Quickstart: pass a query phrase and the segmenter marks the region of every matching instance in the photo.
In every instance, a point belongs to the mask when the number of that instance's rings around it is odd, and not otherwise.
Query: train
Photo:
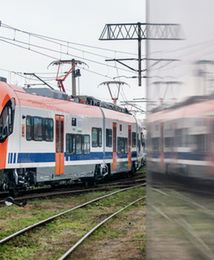
[[[147,119],[147,165],[149,172],[161,176],[177,176],[184,178],[195,180],[203,180],[213,183],[214,177],[214,95],[212,94],[208,96],[192,96],[181,102],[167,107],[157,107],[151,111]]]
[[[39,185],[48,184],[52,185],[63,184],[69,184],[77,181],[86,182],[103,179],[106,176],[110,176],[117,173],[134,172],[142,165],[144,146],[145,145],[142,126],[135,117],[126,109],[110,103],[101,101],[95,98],[88,96],[77,96],[73,97],[63,92],[43,87],[20,87],[3,82],[0,82],[0,190],[25,190]]]

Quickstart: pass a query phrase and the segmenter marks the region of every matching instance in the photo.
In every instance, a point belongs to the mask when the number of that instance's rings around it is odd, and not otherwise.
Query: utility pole
[[[141,74],[142,70],[141,69],[141,39],[142,41],[141,34],[141,25],[138,21],[137,25],[138,29],[138,74],[139,86],[141,86],[141,79],[142,81]]]
[[[163,24],[147,23],[143,23],[137,22],[139,23],[133,23],[111,24],[106,24],[100,36],[99,40],[138,40],[138,71],[137,69],[138,75],[138,85],[141,86],[142,84],[141,79],[142,81],[142,73],[141,60],[142,62],[141,53],[141,44],[142,40],[180,40],[181,38],[179,37],[180,33],[180,24]],[[134,60],[132,58],[125,60]],[[119,60],[114,59],[119,62]]]

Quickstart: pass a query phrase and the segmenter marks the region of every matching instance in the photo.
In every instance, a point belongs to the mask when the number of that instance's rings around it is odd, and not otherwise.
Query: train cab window
[[[92,147],[102,147],[102,129],[100,128],[92,128]]]
[[[118,137],[118,147],[117,145],[118,149],[118,154],[124,154],[128,153],[127,138],[122,137]]]
[[[136,132],[132,132],[132,147],[136,147]]]
[[[77,126],[77,122],[76,118],[72,118],[72,122],[71,120],[72,126]]]
[[[0,116],[0,142],[3,142],[13,131],[14,122],[15,106],[15,101],[16,100],[12,99],[8,101],[3,110]]]
[[[106,129],[106,147],[112,147],[112,129]]]

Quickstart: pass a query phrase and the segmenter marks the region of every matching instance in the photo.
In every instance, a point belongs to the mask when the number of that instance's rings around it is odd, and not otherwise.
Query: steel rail
[[[46,219],[42,220],[38,222],[28,226],[6,237],[0,240],[0,245],[5,243],[10,240],[20,235],[24,234],[24,233],[37,227],[47,223],[53,220],[77,209],[82,208],[94,202],[96,202],[105,198],[109,197],[118,193],[143,186],[145,186],[145,183],[137,185],[130,187],[121,189],[105,195],[99,197],[86,202],[82,204],[76,206],[64,211],[54,215]]]
[[[190,223],[183,217],[179,217],[175,218],[171,217],[168,213],[164,212],[159,208],[153,205],[149,205],[153,210],[170,222],[173,223],[184,230],[189,237],[191,238],[190,241],[195,248],[207,259],[214,259],[214,253],[212,249],[209,244],[200,237],[194,229],[192,225],[192,223]],[[182,192],[174,191],[176,192],[174,195],[175,198],[183,201],[189,205],[191,205],[197,208],[200,212],[201,213],[206,215],[210,218],[213,218],[214,216],[213,212],[197,202],[190,198],[186,195],[182,194]],[[152,188],[150,189],[164,196],[172,196],[168,193],[157,188]],[[187,189],[184,191],[186,192],[189,190]]]
[[[190,242],[204,257],[203,259],[208,259],[213,260],[214,258],[214,254],[209,246],[209,244],[206,244],[203,239],[199,236],[197,234],[192,227],[190,223],[189,223],[182,217],[181,217],[178,219],[173,218],[164,212],[159,208],[155,206],[151,205],[149,205],[150,208],[171,223],[173,223],[175,224],[185,232],[190,238],[189,240]]]
[[[97,187],[84,189],[72,189],[66,190],[68,189],[63,190],[49,191],[45,193],[33,193],[31,194],[18,197],[15,198],[14,201],[17,202],[25,200],[37,199],[40,198],[53,197],[59,195],[59,196],[64,195],[75,194],[79,194],[87,192],[100,191],[107,191],[111,189],[121,188],[125,188],[129,187],[138,183],[145,182],[145,178],[140,179],[131,181],[112,183],[108,183],[102,184]],[[8,196],[1,200],[0,201],[0,207],[2,203],[3,205],[5,201],[5,200]]]
[[[115,188],[125,188],[132,185],[142,182],[145,182],[145,178],[139,178],[141,179],[125,180],[127,181],[117,182],[111,182],[97,185],[99,186],[97,187],[88,188],[80,189],[69,189],[69,191],[66,187],[65,190],[61,190],[57,189],[56,191],[49,191],[40,193],[40,194],[36,192],[36,193],[33,192],[32,194],[21,196],[14,198],[14,201],[17,202],[23,200],[27,200],[40,198],[56,196],[58,195],[61,196],[61,195],[78,194],[87,192],[100,191],[107,190]],[[3,199],[0,200],[0,205],[3,204],[8,196]]]
[[[131,176],[120,176],[122,177],[117,176],[113,176],[108,179],[103,180],[105,181],[100,181],[97,183],[96,184],[100,186],[117,183],[120,184],[120,183],[131,182],[137,180],[139,180],[145,178],[145,175],[137,173],[136,175],[129,177]],[[29,194],[33,194],[49,192],[54,191],[61,191],[63,188],[69,190],[69,186],[63,185],[60,188],[60,186],[53,188],[55,187],[50,187],[50,185],[47,185],[47,187],[43,187],[30,189],[24,192],[25,195]],[[11,194],[7,191],[0,191],[0,198],[5,198],[6,195],[10,196],[9,195]],[[79,183],[75,184],[72,184],[72,190],[78,190],[80,189],[76,187],[83,185],[83,183]],[[17,198],[21,197],[19,196],[21,195],[17,194]]]
[[[145,195],[144,197],[138,198],[137,200],[133,201],[124,207],[120,209],[106,218],[98,224],[95,226],[73,245],[66,253],[59,258],[59,260],[63,260],[67,258],[79,245],[83,243],[84,240],[88,238],[91,234],[103,225],[108,221],[118,214],[134,204],[140,201],[141,200],[145,199]]]
[[[199,210],[204,214],[208,215],[210,217],[214,218],[214,214],[213,211],[210,210],[204,206],[190,198],[186,195],[185,195],[178,191],[176,191],[176,194],[175,192],[174,197],[185,202],[190,204],[195,207]],[[170,194],[165,192],[166,191],[161,191],[160,189],[156,188],[152,188],[152,190],[157,192],[165,196],[170,196]],[[186,193],[188,191],[187,189]]]

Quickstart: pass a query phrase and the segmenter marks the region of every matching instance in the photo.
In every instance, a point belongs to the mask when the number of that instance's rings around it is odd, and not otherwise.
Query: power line
[[[39,38],[43,39],[47,41],[57,41],[62,43],[67,44],[75,45],[84,47],[94,49],[111,52],[115,52],[124,54],[133,55],[137,55],[136,53],[132,53],[124,51],[117,50],[105,48],[95,46],[79,43],[68,41],[51,37],[44,35],[33,33],[23,30],[13,27],[3,23],[1,23],[1,27],[8,29],[15,30],[13,31],[19,32],[33,36]],[[72,48],[71,46],[70,48]],[[82,51],[84,51],[83,49]],[[85,52],[87,52],[86,50]]]
[[[22,72],[17,72],[4,69],[0,68],[0,70],[10,73],[12,73],[27,80],[30,80],[37,81],[36,79],[32,78],[31,78],[24,76]],[[95,71],[88,69],[84,68],[80,68],[88,72],[95,74],[99,76],[101,76],[105,78],[112,79],[113,81],[113,78],[109,76]],[[51,78],[48,78],[51,81],[55,80],[55,76],[54,78],[49,77]],[[38,73],[35,74],[45,74],[47,73],[40,72]],[[48,77],[44,77],[42,78],[47,80],[47,78]],[[50,74],[52,74],[51,72]]]
[[[94,63],[99,65],[106,66],[106,64],[98,61],[92,60],[87,58],[83,58],[79,56],[75,55],[72,54],[67,52],[67,53],[62,51],[58,51],[54,49],[46,47],[41,46],[36,44],[34,44],[27,42],[14,39],[8,38],[9,37],[0,36],[0,41],[2,41],[6,43],[8,43],[17,47],[18,47],[35,52],[36,53],[40,54],[53,59],[57,59],[58,58],[42,53],[37,51],[30,48],[30,46],[40,49],[55,53],[62,54],[85,60],[86,61]],[[131,72],[130,71],[122,68],[117,68],[117,67],[112,65],[108,65],[109,67],[122,70],[127,72]],[[26,45],[29,47],[25,47],[21,45],[14,43],[14,42],[20,43],[21,44]],[[12,42],[8,42],[8,41],[12,41]]]
[[[28,48],[15,43],[10,42],[7,40],[2,39],[2,37],[0,37],[0,41],[1,41],[14,46],[27,50],[31,51],[36,53],[47,57],[53,59],[57,59],[57,58],[46,54],[35,50],[31,49]]]

